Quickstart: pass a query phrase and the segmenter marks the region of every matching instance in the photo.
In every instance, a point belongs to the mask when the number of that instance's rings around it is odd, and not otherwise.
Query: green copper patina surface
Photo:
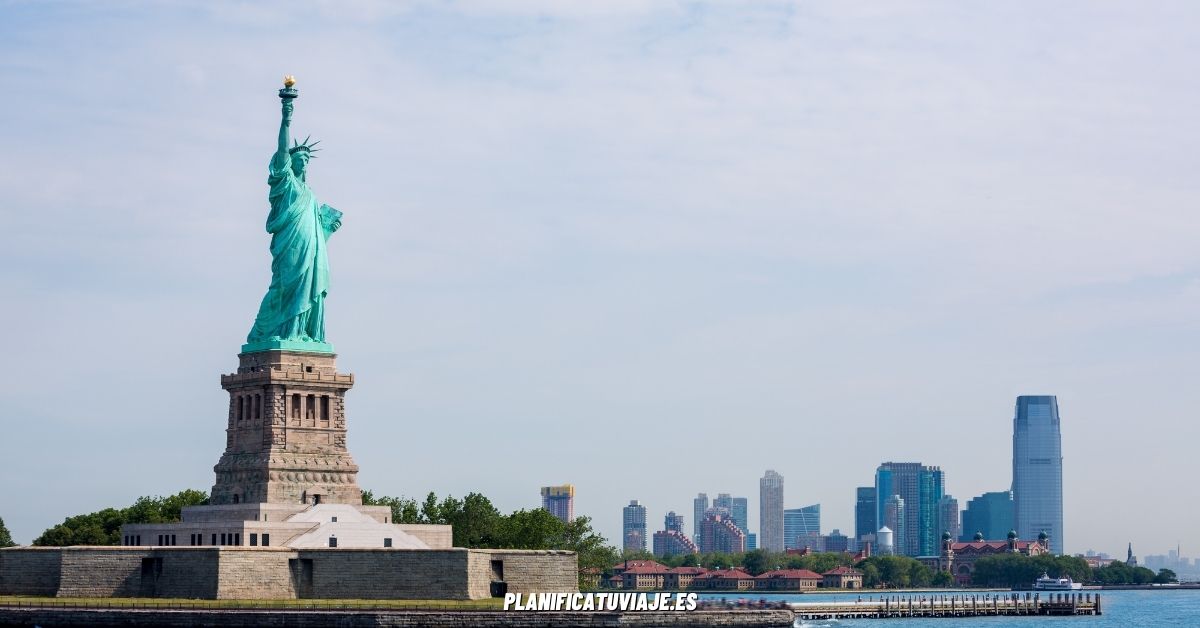
[[[332,353],[332,346],[325,342],[324,303],[329,287],[329,266],[326,241],[341,225],[341,212],[319,202],[306,181],[306,172],[316,144],[289,142],[292,114],[297,91],[287,85],[280,93],[283,105],[277,149],[270,161],[268,181],[271,210],[266,221],[266,231],[271,234],[272,271],[270,284],[246,342],[242,347],[242,353],[279,349]]]

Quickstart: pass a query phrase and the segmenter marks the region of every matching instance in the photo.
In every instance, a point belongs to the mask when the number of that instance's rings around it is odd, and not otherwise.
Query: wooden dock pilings
[[[790,604],[799,619],[809,620],[867,618],[940,617],[963,617],[1013,615],[1028,616],[1080,616],[1101,614],[1100,594],[1071,592],[1040,593],[984,594],[949,594],[886,596],[875,599],[859,599],[853,602],[801,603]]]

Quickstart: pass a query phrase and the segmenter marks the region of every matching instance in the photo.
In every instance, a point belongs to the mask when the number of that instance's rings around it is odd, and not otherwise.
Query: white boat
[[[1083,586],[1082,583],[1074,583],[1070,577],[1056,578],[1051,578],[1045,573],[1034,582],[1033,590],[1046,591],[1074,591],[1081,590]]]

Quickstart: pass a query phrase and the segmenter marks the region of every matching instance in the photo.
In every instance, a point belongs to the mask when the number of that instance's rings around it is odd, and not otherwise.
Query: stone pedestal
[[[215,505],[250,503],[291,504],[314,504],[335,503],[361,505],[361,491],[356,480],[358,468],[347,450],[344,395],[353,385],[353,375],[337,373],[334,354],[285,350],[269,350],[240,354],[237,373],[221,376],[221,386],[230,393],[226,449],[215,468],[216,478],[209,503]]]

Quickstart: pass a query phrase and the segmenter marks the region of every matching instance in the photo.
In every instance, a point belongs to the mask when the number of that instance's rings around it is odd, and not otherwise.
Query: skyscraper
[[[903,533],[906,522],[905,501],[898,495],[894,494],[883,500],[883,510],[881,515],[882,531],[887,528],[891,533],[891,553],[898,554],[904,554],[898,540],[903,538]],[[885,540],[880,537],[879,541],[881,550]]]
[[[697,545],[685,535],[683,530],[684,524],[682,516],[670,511],[664,518],[664,530],[655,532],[653,536],[653,552],[656,556],[665,557],[681,554],[693,554],[699,551]]]
[[[749,537],[750,532],[748,526],[748,499],[745,497],[734,497],[731,511],[732,517],[736,525]]]
[[[625,552],[645,552],[647,547],[646,508],[640,504],[638,500],[633,500],[623,510],[623,548]]]
[[[940,537],[942,533],[949,533],[952,539],[958,539],[961,533],[959,507],[957,500],[953,496],[946,495],[939,501],[938,508],[938,522],[937,535]]]
[[[876,498],[876,490],[874,486],[856,487],[855,524],[855,542],[861,541],[865,535],[873,535],[881,526],[878,519],[878,508]]]
[[[748,500],[744,497],[733,497],[727,493],[719,493],[712,503],[714,507],[726,509],[734,522],[744,533],[749,534],[748,525]]]
[[[785,549],[801,549],[806,546],[805,538],[817,537],[821,536],[821,514],[820,503],[800,508],[784,510],[784,539]],[[811,541],[807,541],[807,545],[812,546]]]
[[[1013,432],[1013,491],[1015,528],[1019,537],[1026,540],[1034,539],[1043,532],[1049,536],[1051,554],[1063,554],[1063,526],[1062,463],[1060,420],[1056,396],[1018,396],[1016,403]]]
[[[700,541],[703,517],[709,506],[709,499],[706,493],[699,493],[694,500],[693,535],[694,542],[699,545]]]
[[[664,530],[653,533],[653,554],[659,557],[668,557],[681,554],[693,554],[698,553],[699,549],[693,541],[685,535],[679,532],[671,530]]]
[[[784,478],[774,470],[767,470],[764,477],[760,479],[760,527],[759,542],[762,549],[774,552],[784,552],[784,519],[783,490]]]
[[[667,531],[673,531],[682,534],[684,533],[684,519],[682,515],[677,515],[674,511],[670,511],[664,518],[664,529]]]
[[[913,556],[933,556],[939,553],[938,543],[940,538],[938,504],[944,495],[944,475],[939,467],[912,463],[885,462],[878,467],[876,475],[876,497],[882,523],[895,531],[895,553]],[[893,526],[882,516],[886,500],[896,494],[902,499],[904,507],[904,517],[901,530]]]
[[[556,486],[541,487],[542,507],[561,520],[568,523],[574,519],[573,501],[575,489],[571,484]]]
[[[700,552],[705,553],[717,552],[724,553],[741,553],[745,551],[745,534],[733,523],[732,519],[722,513],[722,509],[715,508],[710,510],[701,523],[701,536],[702,542],[699,546]]]
[[[1012,494],[1008,491],[985,493],[968,501],[962,513],[962,530],[958,540],[966,542],[973,540],[976,533],[982,534],[986,540],[999,540],[1005,538],[1009,530],[1015,529]]]

